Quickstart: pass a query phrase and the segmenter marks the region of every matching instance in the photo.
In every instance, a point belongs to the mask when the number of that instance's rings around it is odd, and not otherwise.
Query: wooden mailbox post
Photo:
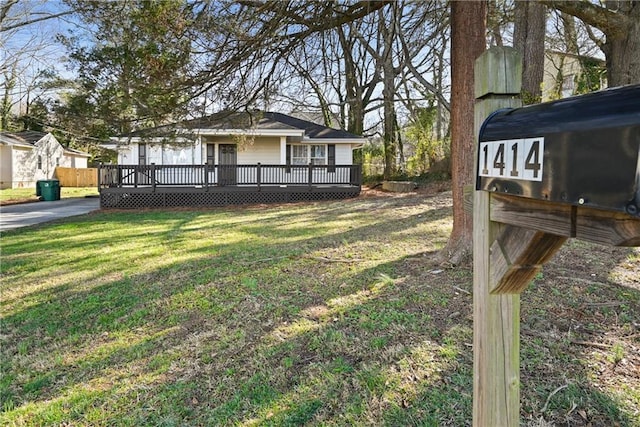
[[[475,63],[475,123],[478,140],[476,162],[476,190],[473,195],[474,309],[474,374],[473,425],[480,427],[515,427],[519,425],[520,397],[519,368],[520,294],[540,270],[569,237],[613,246],[640,246],[640,85],[606,91],[529,107],[520,108],[521,56],[511,47],[490,48]]]

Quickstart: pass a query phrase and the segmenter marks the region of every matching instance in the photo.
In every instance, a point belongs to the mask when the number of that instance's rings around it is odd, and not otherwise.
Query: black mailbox
[[[640,85],[631,85],[526,107],[496,111],[486,119],[480,129],[476,189],[517,195],[530,198],[624,212],[640,217]]]

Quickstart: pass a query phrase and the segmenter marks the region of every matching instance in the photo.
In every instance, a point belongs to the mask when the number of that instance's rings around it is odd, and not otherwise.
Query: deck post
[[[313,165],[310,161],[308,168],[308,181],[309,191],[312,191],[313,185]]]
[[[257,164],[256,171],[256,173],[257,189],[259,193],[261,190],[261,164],[259,161]]]
[[[475,191],[473,199],[473,267],[474,271],[473,296],[474,330],[473,346],[474,358],[473,403],[473,427],[499,426],[504,427],[517,427],[519,423],[519,403],[520,395],[519,372],[519,333],[520,297],[519,293],[499,294],[493,293],[491,257],[491,247],[499,232],[499,224],[490,220],[490,193],[485,191]],[[520,54],[512,48],[500,47],[489,49],[475,61],[475,134],[477,139],[482,122],[489,114],[500,108],[521,106],[521,102],[518,98],[520,93],[522,64]]]
[[[207,192],[209,191],[209,166],[206,162],[203,166],[203,175],[204,173],[203,182],[206,193]]]
[[[150,176],[152,187],[152,192],[155,193],[156,191],[156,167],[155,163],[151,163],[150,172]]]

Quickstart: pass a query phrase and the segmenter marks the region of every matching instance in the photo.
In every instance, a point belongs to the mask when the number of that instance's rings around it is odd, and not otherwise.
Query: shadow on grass
[[[2,306],[16,308],[3,317],[1,394],[4,410],[0,420],[35,425],[60,423],[138,425],[297,425],[308,424],[365,425],[470,425],[471,416],[471,296],[457,289],[471,291],[471,272],[465,269],[441,270],[429,257],[446,238],[448,229],[426,236],[429,225],[447,219],[449,209],[415,202],[403,208],[396,199],[383,209],[369,202],[346,207],[314,205],[310,212],[287,206],[280,221],[276,212],[241,211],[135,214],[102,214],[84,221],[74,236],[61,237],[64,251],[77,254],[64,259],[70,269],[96,268],[77,280],[64,280],[51,289],[34,287],[19,304],[15,297]],[[525,335],[523,346],[523,419],[544,418],[561,422],[567,401],[577,402],[570,421],[578,421],[582,410],[597,423],[634,425],[615,400],[594,386],[584,347],[571,347],[568,358],[564,339],[544,336],[538,344]],[[523,300],[523,323],[537,330],[533,321],[559,323],[566,311],[556,311],[573,301],[579,291],[568,286],[555,301],[549,301],[549,290],[537,285]],[[29,281],[46,280],[47,275],[68,274],[59,260],[44,260],[38,269],[25,269],[26,279],[19,271],[38,256],[20,254],[37,231],[13,235],[7,276]],[[132,223],[131,236],[120,235],[108,244],[126,260],[119,275],[105,277],[99,272],[115,267],[118,257],[98,251],[105,243],[100,236],[85,247],[80,236],[101,232],[101,223],[117,228]],[[161,248],[138,261],[152,265],[140,274],[132,255],[141,248],[127,249],[128,241],[140,241],[142,248]],[[617,284],[606,281],[607,294],[594,292],[592,303],[614,298]],[[597,271],[609,271],[625,254],[617,251],[614,261],[597,266]],[[553,395],[545,406],[549,393],[567,381],[572,386]],[[242,237],[225,242],[225,226]],[[625,308],[626,324],[638,320],[636,314]],[[60,234],[70,231],[61,224],[47,230]],[[595,329],[591,339],[606,336],[607,329]],[[638,290],[631,290],[627,300],[638,302]],[[592,305],[596,313],[612,307]],[[97,256],[104,256],[96,265],[90,262]],[[544,277],[555,274],[553,264]]]
[[[621,266],[629,263],[630,249],[609,247],[570,240],[545,268],[542,275],[523,293],[521,313],[522,318],[521,372],[523,409],[531,421],[544,420],[551,423],[578,426],[640,425],[640,419],[629,415],[640,411],[640,384],[639,377],[640,355],[633,340],[634,328],[640,321],[640,282],[637,265],[628,267],[635,271],[627,278],[613,280],[610,276]]]

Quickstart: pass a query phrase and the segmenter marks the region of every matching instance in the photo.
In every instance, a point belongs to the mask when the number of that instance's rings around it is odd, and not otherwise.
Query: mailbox
[[[515,109],[498,110],[485,120],[479,134],[476,189],[502,193],[549,201],[623,212],[640,217],[640,85],[631,85]]]

